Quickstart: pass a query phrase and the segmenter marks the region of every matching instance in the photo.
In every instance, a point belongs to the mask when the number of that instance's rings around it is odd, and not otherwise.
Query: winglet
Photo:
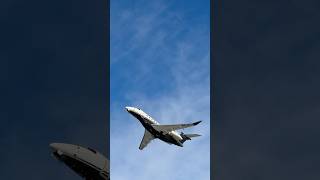
[[[195,125],[193,126],[197,125],[203,121],[198,121],[192,124]]]

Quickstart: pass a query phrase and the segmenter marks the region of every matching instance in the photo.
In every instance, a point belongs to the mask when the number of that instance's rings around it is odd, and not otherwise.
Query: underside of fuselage
[[[162,132],[160,132],[153,128],[152,125],[154,123],[150,123],[142,117],[136,114],[133,114],[133,116],[137,118],[141,123],[145,129],[151,133],[154,137],[159,139],[165,142],[170,144],[174,144],[178,146],[183,147],[183,143],[179,142],[175,139],[169,133],[165,134]]]
[[[105,180],[100,174],[101,170],[93,165],[91,165],[87,163],[81,162],[82,161],[75,159],[77,158],[72,158],[66,155],[60,155],[56,152],[53,152],[53,155],[58,159],[63,162],[69,167],[77,173],[77,174],[81,176],[87,180]]]
[[[164,135],[160,135],[159,139],[161,139],[161,140],[166,142],[170,144],[174,144],[178,146],[183,147],[183,144],[180,142],[179,142],[170,135],[168,134]]]

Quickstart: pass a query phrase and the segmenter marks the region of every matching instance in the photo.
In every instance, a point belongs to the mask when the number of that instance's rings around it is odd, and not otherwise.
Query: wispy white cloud
[[[176,180],[183,179],[198,179],[205,180],[210,178],[210,87],[209,82],[210,78],[209,59],[209,21],[207,26],[186,26],[185,12],[172,11],[171,6],[163,1],[152,2],[146,1],[138,1],[151,9],[141,10],[133,8],[119,8],[111,15],[118,18],[112,18],[112,33],[113,39],[111,43],[111,77],[116,79],[116,71],[120,69],[125,76],[121,82],[111,80],[111,86],[119,87],[117,83],[129,84],[142,87],[138,89],[128,86],[122,95],[122,99],[111,98],[111,136],[110,140],[111,154],[111,178],[117,180],[137,179],[144,180],[172,179]],[[200,133],[202,136],[186,142],[183,148],[167,144],[159,140],[153,140],[142,152],[138,149],[144,130],[140,123],[128,114],[123,107],[127,105],[138,106],[162,124],[184,123],[202,120],[203,122],[195,127],[184,130],[188,133]],[[154,90],[147,89],[153,82],[159,82]],[[116,89],[111,92],[111,96],[118,97],[117,93]],[[158,92],[157,96],[151,95],[146,91]],[[123,49],[128,49],[126,53],[121,54]],[[126,64],[131,66],[125,68]],[[126,35],[131,32],[131,36]],[[124,27],[129,29],[120,29]]]

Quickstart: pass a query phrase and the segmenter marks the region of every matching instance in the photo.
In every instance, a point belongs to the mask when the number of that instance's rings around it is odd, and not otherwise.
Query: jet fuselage
[[[168,133],[166,133],[156,130],[152,125],[154,124],[159,125],[159,123],[152,118],[146,113],[140,109],[132,107],[126,107],[126,110],[137,119],[138,119],[145,129],[151,133],[155,138],[159,138],[161,140],[170,144],[174,144],[178,146],[183,147],[183,143],[181,142],[183,139],[176,131],[172,131]]]
[[[77,145],[62,143],[53,143],[49,145],[53,150],[52,155],[60,161],[64,162],[68,166],[78,174],[83,177],[87,180],[110,180],[109,173],[109,162],[103,155],[96,151],[90,148],[85,148]]]

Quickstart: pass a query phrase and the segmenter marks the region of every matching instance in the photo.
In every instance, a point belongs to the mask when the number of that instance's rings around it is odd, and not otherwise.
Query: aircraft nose
[[[59,149],[60,145],[59,144],[61,143],[52,143],[49,145],[52,149],[57,150]]]
[[[133,107],[126,106],[125,108],[129,113],[130,111],[132,108]]]

